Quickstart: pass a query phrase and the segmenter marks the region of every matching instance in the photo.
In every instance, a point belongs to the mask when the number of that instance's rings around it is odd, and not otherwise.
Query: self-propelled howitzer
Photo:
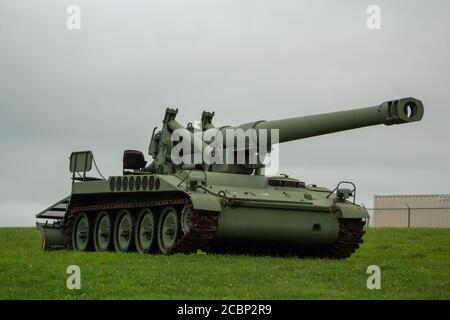
[[[355,203],[356,186],[350,182],[340,182],[333,190],[311,185],[287,176],[264,176],[264,162],[250,163],[251,152],[261,153],[260,144],[252,151],[252,139],[263,131],[267,132],[267,154],[271,151],[271,139],[275,131],[280,143],[326,134],[380,124],[390,125],[420,121],[423,115],[423,106],[420,100],[411,97],[382,103],[378,106],[272,121],[257,121],[234,127],[216,127],[212,124],[213,112],[203,112],[200,131],[189,124],[186,128],[174,120],[178,110],[167,108],[160,131],[153,130],[149,151],[154,160],[147,167],[143,154],[138,151],[128,150],[124,153],[122,174],[103,179],[85,176],[95,162],[90,151],[71,153],[70,170],[72,174],[72,194],[38,214],[36,218],[54,221],[37,224],[43,233],[43,249],[60,248],[103,251],[137,251],[145,253],[191,253],[200,250],[212,253],[287,254],[339,258],[349,257],[362,243],[364,220],[369,217],[366,210]],[[232,136],[232,141],[224,139],[221,147],[225,154],[224,163],[210,162],[201,157],[200,162],[174,161],[175,149],[188,139],[191,152],[181,151],[181,159],[193,159],[195,154],[216,154],[220,148],[211,149],[212,141],[217,142],[218,135],[226,136],[230,132],[250,130],[256,134],[248,136],[241,147],[235,145],[236,136]],[[231,156],[243,150],[245,161],[229,163]],[[205,133],[212,130],[214,139],[204,139]],[[184,139],[174,139],[174,132],[180,132]]]

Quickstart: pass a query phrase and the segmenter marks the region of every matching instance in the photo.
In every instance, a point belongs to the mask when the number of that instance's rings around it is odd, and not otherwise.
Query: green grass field
[[[0,299],[242,299],[450,299],[450,229],[369,229],[361,249],[349,259],[341,261],[289,258],[238,256],[195,255],[153,256],[134,253],[125,254],[113,253],[84,253],[65,251],[40,252],[40,233],[34,228],[2,228],[0,232]],[[66,286],[68,265],[78,265],[81,269],[81,290],[69,290]],[[366,271],[369,265],[378,265],[381,269],[381,290],[368,290],[366,284],[368,275]]]

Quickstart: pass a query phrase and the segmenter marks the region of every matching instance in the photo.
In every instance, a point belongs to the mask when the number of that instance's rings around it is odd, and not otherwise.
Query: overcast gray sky
[[[70,193],[68,158],[71,151],[91,149],[104,175],[120,174],[123,149],[139,149],[146,153],[152,128],[160,124],[167,105],[180,108],[178,120],[183,123],[199,119],[203,109],[216,111],[215,125],[236,124],[261,119],[269,120],[374,105],[390,99],[412,96],[424,101],[425,113],[422,122],[389,127],[379,126],[287,143],[281,146],[281,171],[302,180],[333,188],[342,179],[354,181],[358,187],[358,201],[371,208],[374,194],[450,194],[450,124],[449,86],[450,82],[450,1],[272,1],[164,0],[158,1],[0,0],[0,226],[32,226],[36,213]],[[76,3],[81,9],[81,30],[66,29],[66,7]],[[371,3],[381,7],[381,30],[368,30],[366,9]]]

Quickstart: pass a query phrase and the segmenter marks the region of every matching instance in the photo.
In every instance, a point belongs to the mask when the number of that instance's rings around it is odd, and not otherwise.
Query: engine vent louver
[[[138,192],[141,188],[141,177],[139,176],[137,176],[135,182],[135,188]]]
[[[134,190],[135,184],[135,179],[133,176],[129,178],[129,190],[132,191]]]
[[[151,176],[149,180],[149,189],[150,191],[153,190],[155,182],[155,180],[153,176]]]
[[[115,190],[116,182],[114,177],[111,177],[110,180],[110,190],[113,191]]]
[[[124,191],[127,191],[128,187],[128,179],[129,178],[125,177],[124,176],[122,186]]]
[[[158,178],[156,178],[155,183],[155,190],[159,190],[160,188],[160,179]]]
[[[116,189],[117,191],[121,191],[122,185],[122,181],[121,177],[117,177],[116,182]]]
[[[143,190],[147,190],[148,184],[148,177],[146,176],[144,176],[142,180],[142,188]]]

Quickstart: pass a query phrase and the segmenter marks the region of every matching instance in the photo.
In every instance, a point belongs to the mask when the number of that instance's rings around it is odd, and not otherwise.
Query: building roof
[[[450,200],[450,194],[428,194],[424,195],[411,194],[407,195],[374,195],[374,197],[381,198],[386,198],[393,197],[397,198],[406,197],[416,197],[414,198],[423,197],[430,197],[439,198],[443,200]]]

